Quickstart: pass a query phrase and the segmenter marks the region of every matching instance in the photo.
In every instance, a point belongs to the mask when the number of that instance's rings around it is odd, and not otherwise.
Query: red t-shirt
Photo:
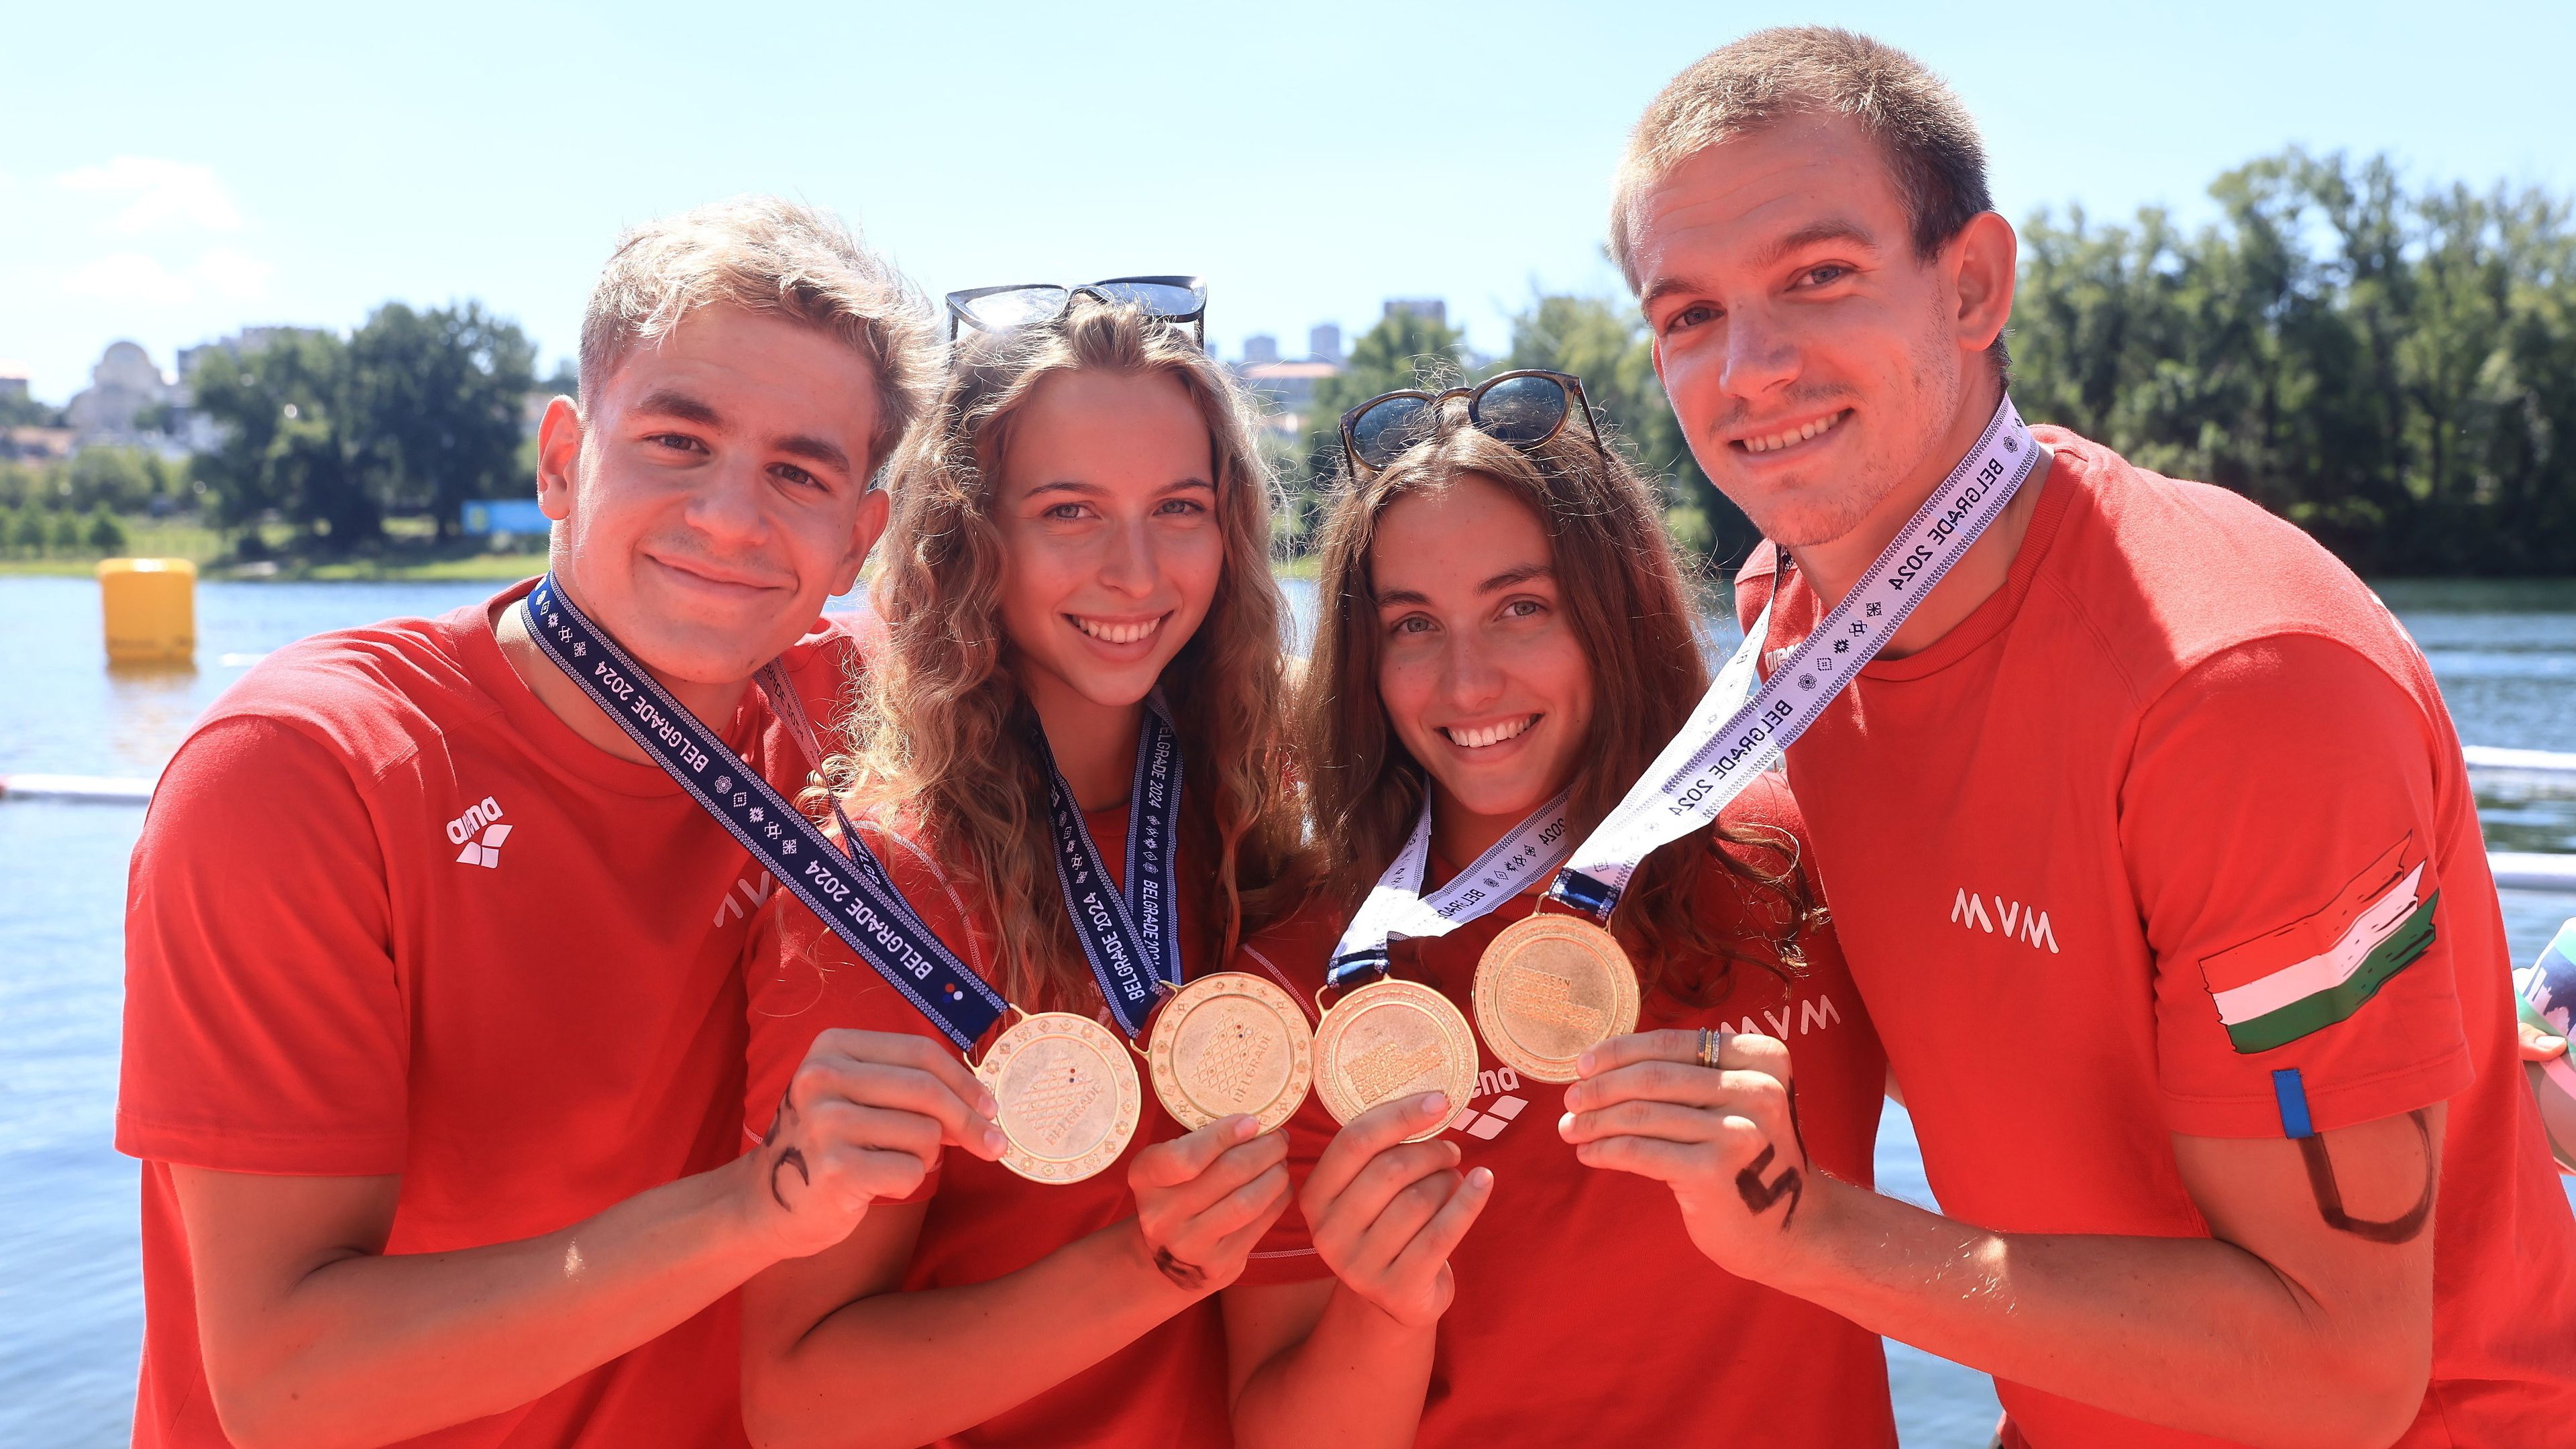
[[[718,1167],[736,1155],[743,1034],[742,955],[770,879],[659,767],[618,760],[579,737],[528,690],[499,650],[491,623],[525,583],[478,607],[313,636],[264,660],[214,704],[163,773],[132,860],[127,918],[128,975],[116,1147],[143,1160],[141,1227],[146,1323],[134,1433],[138,1446],[224,1446],[200,1360],[190,1259],[169,1165],[280,1175],[402,1175],[387,1253],[464,1249],[552,1232],[674,1178]],[[731,1299],[528,1405],[414,1440],[445,1447],[740,1443],[742,1439]],[[808,765],[754,695],[721,733],[783,788],[801,782]],[[808,637],[788,660],[813,707],[838,689],[848,649],[836,632]]]
[[[961,1446],[1186,1446],[1229,1442],[1224,1334],[1213,1295],[1158,1326],[1082,1372],[941,1444]],[[1137,1211],[1126,1177],[1134,1156],[1149,1145],[1185,1134],[1143,1081],[1143,1114],[1134,1137],[1118,1161],[1079,1183],[1041,1185],[954,1148],[908,1201],[929,1202],[902,1292],[985,1283],[1020,1270]],[[764,942],[750,977],[750,1063],[741,1129],[755,1140],[768,1129],[786,1085],[820,1031],[837,1027],[920,1034],[946,1044],[938,1029],[801,904],[782,892],[762,919]],[[993,920],[925,851],[907,839],[862,826],[888,873],[929,928],[987,980],[999,980]],[[1128,808],[1123,804],[1084,816],[1092,839],[1113,880],[1123,881]],[[1240,1282],[1322,1274],[1310,1253],[1252,1261]],[[1201,889],[1179,891],[1179,939],[1199,940]],[[1114,1033],[1119,1030],[1091,986],[1084,1003]],[[1081,1010],[1081,1006],[1051,1003],[1033,1009]]]
[[[1931,1187],[1950,1214],[2006,1232],[2206,1235],[2181,1181],[2167,1134],[2257,1138],[2323,1131],[2450,1102],[2436,1229],[2435,1345],[2431,1386],[2407,1446],[2554,1442],[2576,1425],[2576,1234],[2517,1064],[2507,948],[2460,747],[2428,665],[2395,619],[2350,573],[2300,532],[2226,490],[2153,476],[2063,429],[2036,430],[2056,455],[2005,586],[1923,653],[1869,665],[1787,754],[1843,944],[1914,1117]],[[2000,1382],[2007,1414],[2032,1445],[2161,1445],[2205,1442]],[[1769,645],[1792,646],[1816,627],[1817,597],[1794,573],[1780,586]],[[1748,623],[1774,590],[1773,554],[1764,548],[1740,579],[1737,607]]]
[[[1881,1339],[1820,1307],[1727,1274],[1691,1244],[1669,1188],[1656,1180],[1583,1166],[1557,1132],[1565,1088],[1522,1078],[1481,1047],[1476,1092],[1447,1130],[1469,1170],[1482,1164],[1496,1175],[1491,1202],[1452,1256],[1456,1295],[1442,1322],[1417,1445],[1469,1449],[1506,1444],[1893,1446],[1896,1442]],[[1869,1185],[1886,1062],[1829,927],[1805,934],[1806,971],[1792,982],[1738,961],[1712,1005],[1694,1009],[1658,988],[1642,1003],[1641,1028],[1726,1026],[1781,1038],[1791,1045],[1802,1135],[1816,1165],[1844,1180]],[[1446,936],[1394,943],[1393,974],[1435,986],[1473,1022],[1472,976],[1485,945],[1537,902],[1528,892]],[[1698,884],[1706,924],[1754,943],[1769,938],[1786,919],[1778,900],[1712,868]],[[1245,953],[1277,963],[1307,1000],[1322,980],[1340,922],[1305,918],[1261,937]],[[1796,806],[1777,776],[1765,776],[1728,808],[1724,819],[1799,830]],[[1316,1097],[1292,1121],[1292,1166],[1300,1182],[1339,1129]],[[1778,857],[1729,843],[1728,852],[1770,870]],[[1706,848],[1704,833],[1670,849]]]

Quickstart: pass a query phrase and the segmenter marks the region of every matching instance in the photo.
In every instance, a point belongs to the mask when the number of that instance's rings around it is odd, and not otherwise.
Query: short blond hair
[[[1801,116],[1840,115],[1852,119],[1880,146],[1910,214],[1913,246],[1928,260],[1977,214],[1991,209],[1982,142],[1973,119],[1948,85],[1908,53],[1844,28],[1805,26],[1762,30],[1712,52],[1674,78],[1649,106],[1632,132],[1618,174],[1610,219],[1610,253],[1633,291],[1641,284],[1635,262],[1636,207],[1643,194],[1693,156],[1716,145]]]
[[[867,474],[877,474],[923,409],[936,378],[935,336],[925,297],[836,216],[774,196],[743,196],[698,207],[636,226],[623,235],[591,293],[581,332],[579,374],[583,396],[589,399],[633,350],[656,343],[699,307],[718,305],[787,318],[828,332],[858,353],[876,377],[879,409],[868,445]]]

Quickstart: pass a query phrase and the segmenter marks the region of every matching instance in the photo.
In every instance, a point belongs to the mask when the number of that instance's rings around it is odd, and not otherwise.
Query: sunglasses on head
[[[1207,290],[1203,278],[1192,276],[1130,276],[1080,284],[1009,284],[953,292],[946,294],[950,341],[954,342],[962,325],[986,332],[1001,332],[1028,325],[1051,323],[1065,316],[1076,296],[1087,295],[1111,305],[1130,305],[1166,322],[1191,324],[1203,349]]]
[[[1344,413],[1340,433],[1353,476],[1384,469],[1407,450],[1438,435],[1442,409],[1450,399],[1464,398],[1469,424],[1490,437],[1526,451],[1554,439],[1574,413],[1582,414],[1597,450],[1604,446],[1578,377],[1538,368],[1502,372],[1476,385],[1437,392],[1402,390],[1381,394]]]

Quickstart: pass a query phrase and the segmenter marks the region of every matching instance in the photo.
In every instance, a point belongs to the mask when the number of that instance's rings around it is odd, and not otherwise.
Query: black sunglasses
[[[1403,390],[1379,395],[1346,412],[1341,419],[1341,435],[1354,479],[1363,467],[1372,472],[1385,468],[1405,451],[1438,435],[1442,408],[1449,399],[1465,398],[1469,424],[1495,439],[1524,450],[1536,448],[1560,434],[1571,414],[1579,412],[1589,427],[1597,450],[1605,448],[1578,377],[1541,368],[1502,372],[1476,385],[1438,392]]]
[[[1129,276],[1076,285],[1052,284],[1008,284],[953,292],[946,294],[950,341],[956,340],[961,324],[986,332],[1000,332],[1027,325],[1052,323],[1063,316],[1077,295],[1088,295],[1111,305],[1134,305],[1150,316],[1173,323],[1190,323],[1202,349],[1207,292],[1204,279],[1196,276]]]

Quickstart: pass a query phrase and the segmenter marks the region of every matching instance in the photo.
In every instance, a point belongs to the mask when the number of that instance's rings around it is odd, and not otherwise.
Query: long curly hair
[[[1528,507],[1548,536],[1570,624],[1593,670],[1594,712],[1570,795],[1570,825],[1578,839],[1598,824],[1681,726],[1710,682],[1691,604],[1649,487],[1617,451],[1596,449],[1588,430],[1571,423],[1545,444],[1523,451],[1466,424],[1463,401],[1446,407],[1438,432],[1365,479],[1342,479],[1321,531],[1317,640],[1293,707],[1302,773],[1309,793],[1322,898],[1348,911],[1355,907],[1404,843],[1428,793],[1428,774],[1392,729],[1378,692],[1380,634],[1369,558],[1380,519],[1401,498],[1435,495],[1467,477],[1482,478]],[[1705,827],[1648,855],[1609,922],[1640,974],[1641,988],[1693,1006],[1718,999],[1737,960],[1783,975],[1798,969],[1797,937],[1817,915],[1797,869],[1797,841],[1782,829],[1731,823],[1722,846]],[[1702,920],[1701,874],[1722,869],[1772,907],[1760,914],[1778,927],[1771,939],[1755,944],[1714,935]],[[1710,962],[1693,980],[1666,979],[1668,965],[1681,960]]]
[[[827,763],[824,783],[855,808],[897,820],[949,874],[982,893],[998,945],[1005,994],[1030,1009],[1066,1009],[1095,991],[1062,902],[1049,846],[1044,766],[1031,742],[1036,719],[1015,679],[1000,607],[1006,561],[993,511],[1017,417],[1048,378],[1082,371],[1169,376],[1181,384],[1205,420],[1213,457],[1223,566],[1210,611],[1160,678],[1183,751],[1185,782],[1177,855],[1182,889],[1199,891],[1201,939],[1181,943],[1193,972],[1230,959],[1240,939],[1294,909],[1300,825],[1285,763],[1284,601],[1270,571],[1271,480],[1256,448],[1252,408],[1233,378],[1177,328],[1137,310],[1080,297],[1059,321],[962,339],[936,403],[891,466],[892,516],[871,598],[887,632],[843,727],[852,751]]]

